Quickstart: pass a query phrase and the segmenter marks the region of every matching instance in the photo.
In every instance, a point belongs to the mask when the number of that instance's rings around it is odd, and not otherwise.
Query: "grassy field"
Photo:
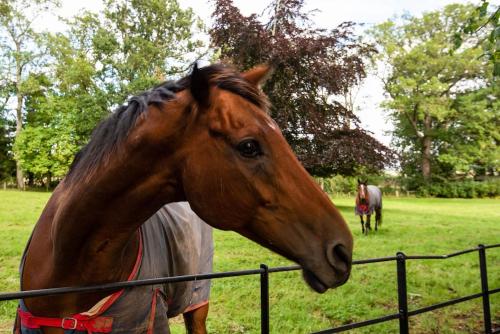
[[[361,235],[359,220],[353,215],[353,199],[339,198],[333,200],[348,221],[355,238],[355,259],[394,255],[397,250],[410,254],[443,254],[476,246],[479,243],[491,244],[500,242],[500,201],[491,199],[475,200],[420,199],[410,198],[385,198],[384,203],[384,222],[381,230],[366,237]],[[321,295],[312,292],[302,280],[299,272],[275,273],[270,276],[270,318],[272,333],[307,333],[342,324],[397,312],[397,298],[395,262],[355,266],[350,280],[346,285]],[[481,291],[480,286],[477,252],[442,261],[415,261],[408,264],[408,284],[410,309]],[[17,269],[21,253],[34,223],[48,198],[48,193],[0,191],[0,292],[18,290],[18,276]],[[259,276],[220,279],[212,282],[212,295],[208,326],[211,333],[258,333],[260,327]],[[289,265],[289,262],[231,232],[215,231],[216,252],[215,259],[215,272],[257,268],[261,262],[270,266]],[[411,333],[479,333],[482,327],[481,301],[478,299],[411,318]],[[500,288],[500,249],[488,250],[489,288]],[[0,303],[0,331],[9,332],[16,303]],[[356,330],[351,333],[398,333],[398,321],[386,323]],[[500,327],[500,294],[491,295],[492,318]],[[183,326],[174,319],[172,333],[183,333]]]

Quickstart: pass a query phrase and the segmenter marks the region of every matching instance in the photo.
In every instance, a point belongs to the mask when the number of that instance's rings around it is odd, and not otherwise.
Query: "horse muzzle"
[[[327,247],[326,254],[326,258],[328,262],[328,275],[323,272],[325,271],[315,271],[305,268],[303,270],[303,278],[312,289],[319,293],[324,293],[329,289],[338,287],[346,283],[350,275],[352,264],[352,253],[345,245],[338,243]]]
[[[352,262],[352,252],[348,251],[347,247],[340,243],[331,245],[327,251],[327,257],[328,261],[333,268],[336,274],[341,277],[347,276],[346,281],[349,276],[351,270]]]

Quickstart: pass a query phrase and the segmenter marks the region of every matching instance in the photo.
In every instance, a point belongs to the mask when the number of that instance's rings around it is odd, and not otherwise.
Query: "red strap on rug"
[[[89,318],[78,314],[72,317],[62,318],[40,317],[34,316],[30,313],[18,309],[18,313],[20,317],[22,326],[31,329],[37,329],[41,327],[53,327],[80,331],[84,331],[90,333],[98,332],[99,333],[110,333],[112,330],[113,317],[99,317]]]
[[[22,326],[31,329],[37,329],[41,327],[53,327],[71,330],[84,331],[90,334],[95,332],[100,333],[110,333],[112,330],[113,318],[111,317],[99,316],[104,312],[121,296],[125,289],[123,289],[112,294],[100,309],[97,314],[93,316],[89,316],[81,314],[77,314],[70,317],[61,318],[57,318],[34,316],[31,313],[18,308],[18,313],[20,320]],[[138,253],[134,267],[127,280],[129,281],[135,278],[139,269],[142,259],[143,247],[140,229],[138,230],[139,246]]]
[[[150,313],[150,318],[149,320],[147,334],[153,334],[154,328],[154,323],[156,315],[157,295],[158,295],[160,291],[161,290],[157,288],[153,293],[152,303]]]
[[[359,207],[361,209],[360,211],[364,213],[366,213],[370,210],[369,209],[368,205],[360,204]]]

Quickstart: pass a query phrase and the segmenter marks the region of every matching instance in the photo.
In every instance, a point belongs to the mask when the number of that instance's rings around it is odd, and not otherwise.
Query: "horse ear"
[[[357,179],[358,185],[362,183],[362,182],[359,178]]]
[[[270,65],[262,64],[256,66],[249,70],[241,74],[245,80],[249,82],[253,85],[256,86],[260,86],[269,78],[273,71],[273,69]]]
[[[208,105],[209,97],[209,91],[210,87],[209,80],[207,73],[199,69],[196,61],[191,72],[191,78],[190,87],[191,93],[194,98],[199,104],[204,106]]]

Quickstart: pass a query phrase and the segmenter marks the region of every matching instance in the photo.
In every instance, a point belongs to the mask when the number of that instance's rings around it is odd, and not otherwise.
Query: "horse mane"
[[[91,173],[112,154],[128,135],[136,123],[137,118],[148,110],[149,105],[159,106],[175,98],[175,93],[191,88],[192,72],[178,81],[166,81],[138,95],[131,97],[126,104],[121,105],[95,128],[88,143],[76,154],[65,179],[70,180]],[[267,109],[268,101],[258,88],[245,80],[240,74],[230,67],[220,64],[214,64],[197,70],[208,80],[209,84],[228,91],[240,96],[261,108]]]

